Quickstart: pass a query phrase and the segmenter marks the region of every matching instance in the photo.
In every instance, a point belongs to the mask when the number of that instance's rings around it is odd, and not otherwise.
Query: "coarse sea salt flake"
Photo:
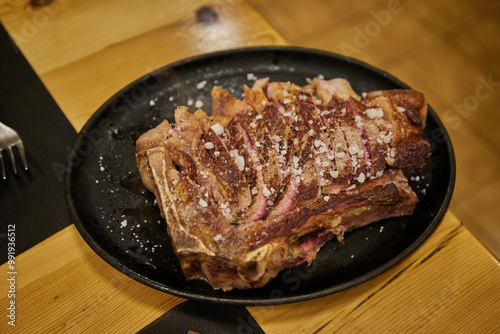
[[[205,148],[208,149],[212,149],[214,148],[214,144],[212,142],[208,142],[204,144]]]
[[[200,199],[199,202],[198,202],[201,207],[207,207],[208,204],[202,199]]]
[[[202,108],[203,106],[203,101],[199,100],[196,100],[195,105],[196,108]]]
[[[208,81],[204,80],[200,82],[196,85],[196,87],[199,91],[200,90],[204,88],[206,86],[207,82]]]
[[[355,144],[352,144],[349,148],[349,153],[352,155],[357,154],[359,150],[359,146],[358,145],[354,143]]]
[[[211,128],[217,135],[222,135],[224,132],[224,128],[218,123],[216,123],[212,125]]]
[[[377,114],[377,109],[373,108],[369,108],[368,110],[367,108],[365,112],[366,114],[370,119],[374,119],[377,118],[378,112]]]
[[[366,180],[366,176],[363,172],[361,173],[360,173],[357,179],[358,182],[362,183]]]
[[[243,156],[239,156],[239,155],[235,157],[235,161],[237,166],[240,171],[243,171],[245,168],[245,161]]]
[[[255,73],[247,73],[247,79],[248,81],[252,81],[257,80],[257,77],[253,74]]]

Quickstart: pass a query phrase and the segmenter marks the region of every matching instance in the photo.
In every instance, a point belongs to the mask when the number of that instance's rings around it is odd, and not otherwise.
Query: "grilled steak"
[[[333,237],[341,241],[345,232],[385,218],[413,214],[417,199],[402,171],[417,171],[430,161],[430,144],[421,138],[426,120],[427,104],[422,94],[411,90],[391,90],[370,92],[362,100],[344,79],[323,80],[316,78],[304,87],[282,82],[270,82],[266,79],[257,80],[253,88],[245,87],[245,99],[239,100],[220,87],[214,87],[212,93],[212,118],[200,109],[191,115],[184,106],[176,108],[174,128],[166,121],[137,139],[136,159],[143,182],[148,189],[155,193],[162,216],[166,219],[168,232],[186,278],[206,280],[214,288],[223,290],[256,288],[263,286],[285,268],[313,261],[320,247]]]

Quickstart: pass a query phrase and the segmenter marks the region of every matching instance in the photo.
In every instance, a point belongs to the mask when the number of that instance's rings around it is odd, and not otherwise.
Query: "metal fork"
[[[16,162],[15,156],[13,150],[14,147],[17,147],[18,152],[25,170],[28,170],[24,147],[21,139],[17,132],[11,128],[0,122],[0,165],[3,179],[7,179],[5,167],[3,159],[3,152],[5,149],[11,161],[11,162],[14,173],[17,174]]]

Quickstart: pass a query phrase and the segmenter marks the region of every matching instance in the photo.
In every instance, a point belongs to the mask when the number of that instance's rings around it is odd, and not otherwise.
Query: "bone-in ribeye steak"
[[[363,99],[354,92],[346,80],[338,78],[330,80],[316,78],[303,87],[287,82],[270,82],[266,79],[257,79],[253,88],[245,87],[245,99],[239,100],[217,85],[212,91],[212,118],[200,109],[193,114],[184,107],[176,108],[174,127],[166,121],[137,139],[136,158],[141,177],[145,186],[156,195],[158,205],[167,223],[167,229],[181,266],[187,279],[203,279],[217,289],[229,290],[261,287],[285,268],[313,261],[320,247],[335,236],[341,241],[345,232],[385,218],[412,214],[418,199],[401,171],[417,172],[430,161],[430,144],[422,138],[427,114],[427,104],[422,94],[412,90],[385,90],[369,92]]]

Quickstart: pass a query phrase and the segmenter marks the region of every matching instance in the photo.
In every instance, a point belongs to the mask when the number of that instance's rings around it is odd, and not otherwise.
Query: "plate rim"
[[[75,226],[82,237],[95,253],[113,267],[127,276],[149,287],[183,298],[203,302],[230,305],[260,306],[286,304],[309,300],[334,294],[359,285],[368,281],[380,275],[402,262],[420,247],[433,233],[441,223],[449,207],[454,190],[456,175],[456,166],[455,155],[449,134],[438,115],[429,104],[429,113],[442,133],[446,146],[450,169],[446,192],[442,203],[429,226],[407,247],[399,254],[377,268],[351,280],[328,288],[317,291],[276,298],[263,298],[235,297],[231,296],[221,297],[202,295],[167,286],[140,274],[126,266],[105,251],[99,243],[91,237],[81,220],[76,208],[76,204],[71,194],[72,190],[71,180],[73,168],[69,168],[69,161],[75,155],[79,145],[88,131],[112,103],[120,96],[138,84],[167,70],[181,66],[227,55],[233,56],[239,53],[254,52],[293,52],[342,60],[361,68],[373,72],[386,78],[405,89],[411,89],[411,87],[393,75],[379,68],[357,59],[337,53],[318,49],[294,46],[252,46],[205,53],[185,58],[160,67],[136,79],[120,89],[108,99],[92,114],[78,133],[66,160],[67,166],[64,177],[64,189],[66,204],[69,213]]]

